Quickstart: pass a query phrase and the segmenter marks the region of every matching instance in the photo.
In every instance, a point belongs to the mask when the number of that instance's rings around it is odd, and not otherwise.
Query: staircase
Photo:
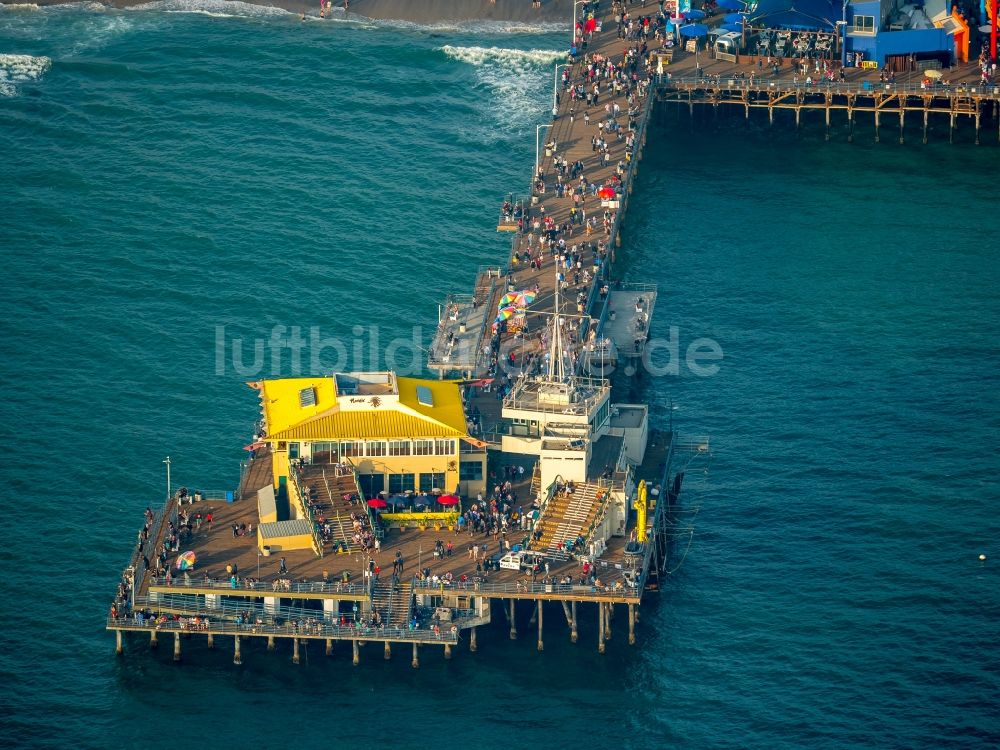
[[[353,542],[354,529],[351,513],[361,517],[363,529],[369,527],[366,510],[363,505],[352,504],[347,498],[357,495],[357,484],[353,473],[339,473],[333,465],[305,465],[301,470],[301,477],[304,491],[309,492],[314,508],[314,517],[326,519],[333,526],[333,540],[346,543],[349,552],[359,551],[360,547]]]
[[[542,533],[540,539],[533,541],[529,545],[532,550],[558,552],[560,544],[573,541],[580,535],[586,537],[590,526],[597,517],[606,498],[604,494],[598,499],[598,492],[606,491],[594,484],[577,484],[572,495],[561,491],[550,499],[539,522],[539,528]]]
[[[541,475],[540,462],[536,462],[535,465],[530,485],[529,496],[529,501],[534,502],[536,498],[539,498],[541,491]]]
[[[373,612],[378,612],[385,627],[404,628],[409,624],[412,595],[412,584],[400,582],[393,588],[391,578],[380,578],[372,590],[371,607]]]

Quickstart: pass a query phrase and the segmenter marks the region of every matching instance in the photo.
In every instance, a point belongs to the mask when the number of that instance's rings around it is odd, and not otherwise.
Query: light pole
[[[166,466],[167,499],[169,500],[171,496],[171,460],[168,455],[163,462]]]
[[[556,64],[554,71],[554,83],[553,96],[552,115],[554,119],[558,114],[558,96],[559,74],[560,69],[570,67],[570,64]]]
[[[847,60],[847,51],[846,47],[847,35],[847,14],[848,0],[844,0],[842,7],[842,19],[835,24],[841,28],[839,28],[840,34],[839,33],[841,48],[841,61],[842,69],[846,68]]]
[[[552,124],[543,124],[536,126],[536,150],[535,169],[533,177],[533,183],[539,172],[540,162],[540,133],[543,128],[551,128]]]

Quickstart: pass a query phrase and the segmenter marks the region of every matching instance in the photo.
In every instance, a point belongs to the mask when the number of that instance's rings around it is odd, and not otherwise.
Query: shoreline
[[[418,24],[485,21],[528,23],[564,23],[569,27],[572,22],[573,0],[542,0],[540,8],[534,8],[529,0],[398,0],[351,0],[349,12],[343,13],[343,0],[334,0],[333,18],[349,21],[352,17],[363,20],[403,21]],[[320,5],[318,0],[241,0],[250,4],[278,8],[295,13],[304,13],[318,17]],[[113,8],[123,9],[147,4],[152,0],[108,0],[105,4]],[[66,4],[77,0],[33,0],[40,7]],[[226,3],[232,0],[219,0]]]

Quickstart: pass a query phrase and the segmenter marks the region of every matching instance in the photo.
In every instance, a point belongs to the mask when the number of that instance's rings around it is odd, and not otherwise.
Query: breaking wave
[[[18,54],[0,54],[0,96],[12,97],[18,94],[18,84],[32,81],[39,80],[51,66],[52,61],[49,57]]]

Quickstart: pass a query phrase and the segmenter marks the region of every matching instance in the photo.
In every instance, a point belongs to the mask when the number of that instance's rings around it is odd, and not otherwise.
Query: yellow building
[[[486,454],[482,443],[470,436],[460,387],[454,382],[398,377],[392,372],[351,372],[319,377],[268,380],[252,384],[260,393],[263,420],[266,433],[262,438],[273,451],[274,486],[280,495],[288,483],[289,462],[299,460],[312,464],[350,463],[358,473],[362,489],[369,498],[384,490],[393,495],[407,491],[428,492],[436,489],[446,493],[474,494],[485,489]]]

